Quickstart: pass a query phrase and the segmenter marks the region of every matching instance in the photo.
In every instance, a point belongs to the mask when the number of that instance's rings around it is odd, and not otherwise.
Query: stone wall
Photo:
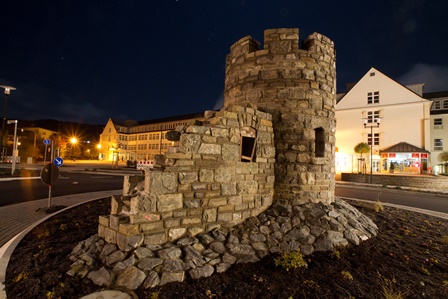
[[[180,139],[177,147],[173,148],[157,161],[154,170],[146,172],[139,183],[138,178],[126,178],[123,197],[113,197],[111,215],[101,216],[99,220],[99,236],[105,239],[108,243],[117,244],[121,250],[128,251],[141,245],[163,244],[187,236],[194,236],[221,226],[230,227],[262,212],[272,204],[274,188],[274,159],[275,153],[273,129],[270,114],[247,107],[235,106],[230,109],[222,110],[199,125],[195,124],[180,129]]]
[[[440,176],[434,176],[430,175],[422,176],[408,175],[392,174],[390,175],[372,175],[372,183],[375,184],[394,186],[398,186],[414,188],[425,189],[431,189],[444,191],[448,191],[448,177]],[[370,174],[363,174],[341,173],[341,180],[344,181],[362,183],[370,183]]]
[[[262,50],[259,42],[248,35],[232,45],[227,56],[224,101],[225,108],[248,103],[255,104],[261,110],[273,114],[276,150],[275,177],[275,199],[288,200],[294,203],[319,202],[331,202],[334,198],[335,171],[334,166],[335,134],[336,66],[334,44],[329,38],[315,32],[304,40],[302,48],[299,47],[299,29],[282,28],[264,30],[264,46]]]

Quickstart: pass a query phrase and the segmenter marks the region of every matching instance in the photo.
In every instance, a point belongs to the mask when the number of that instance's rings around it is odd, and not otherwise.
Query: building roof
[[[175,121],[188,119],[203,118],[204,116],[204,111],[202,112],[195,113],[189,114],[179,115],[168,117],[155,119],[140,121],[129,120],[121,121],[123,120],[111,119],[114,124],[126,127],[131,127],[143,125],[154,124]]]
[[[435,99],[439,98],[448,97],[448,91],[437,91],[435,92],[428,92],[423,94],[423,97],[427,99]]]
[[[381,150],[380,149],[380,153],[408,153],[413,152],[426,153],[430,153],[430,152],[424,149],[417,147],[406,142],[400,142],[388,148]]]

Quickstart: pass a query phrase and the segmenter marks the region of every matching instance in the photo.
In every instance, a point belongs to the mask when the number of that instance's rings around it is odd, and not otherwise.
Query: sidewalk
[[[46,214],[45,212],[37,211],[40,208],[46,208],[48,205],[48,199],[43,199],[39,200],[26,202],[0,207],[0,269],[0,298],[7,298],[4,289],[4,285],[7,266],[10,258],[15,248],[22,238],[33,228],[50,217],[55,214]],[[68,207],[58,212],[66,210],[83,203],[97,199],[110,197],[111,195],[122,194],[122,190],[117,190],[103,191],[70,195],[52,198],[52,204],[66,206]]]

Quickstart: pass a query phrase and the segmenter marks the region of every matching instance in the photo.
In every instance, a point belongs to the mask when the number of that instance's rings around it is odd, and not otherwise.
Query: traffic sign
[[[41,172],[41,178],[42,182],[50,186],[56,182],[59,176],[59,169],[56,165],[52,163],[47,163],[43,168]]]
[[[62,158],[58,157],[56,157],[53,162],[55,165],[59,167],[63,165],[63,161],[64,162]]]
[[[50,139],[46,139],[43,141],[44,145],[48,145],[51,144],[51,140]]]

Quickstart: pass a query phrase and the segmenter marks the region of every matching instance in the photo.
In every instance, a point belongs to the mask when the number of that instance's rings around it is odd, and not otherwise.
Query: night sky
[[[448,90],[448,0],[378,0],[374,1],[346,0],[142,0],[67,0],[61,1],[39,0],[15,0],[2,2],[0,22],[1,33],[0,50],[0,84],[15,86],[17,90],[11,92],[8,102],[7,119],[54,119],[104,125],[109,118],[120,119],[146,120],[222,108],[225,68],[225,57],[233,43],[249,34],[263,44],[263,30],[273,28],[300,28],[300,42],[313,32],[319,32],[336,42],[338,92],[344,92],[346,83],[357,82],[372,66],[402,84],[426,83],[425,92]],[[0,94],[1,112],[3,116],[4,96]]]

